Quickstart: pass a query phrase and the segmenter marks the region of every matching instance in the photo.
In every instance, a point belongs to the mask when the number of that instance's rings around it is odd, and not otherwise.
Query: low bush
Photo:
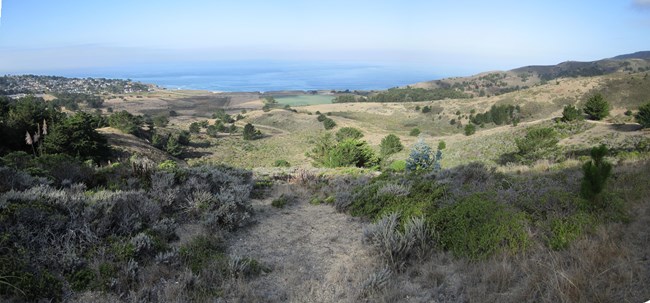
[[[424,218],[418,218],[412,217],[406,220],[403,231],[399,228],[399,213],[389,213],[378,221],[365,228],[363,232],[363,239],[364,243],[371,245],[387,265],[394,269],[403,269],[409,260],[417,255],[423,255],[429,252],[433,241],[432,236],[433,234],[425,222]]]
[[[335,136],[337,141],[342,141],[348,139],[361,139],[363,136],[363,134],[359,129],[351,127],[344,127],[340,129],[337,132]]]
[[[557,134],[553,128],[543,127],[533,127],[528,129],[524,138],[516,138],[515,140],[518,150],[518,156],[521,161],[530,162],[547,157],[555,148],[558,142]]]
[[[552,250],[559,250],[566,249],[571,243],[584,233],[585,229],[586,229],[593,224],[593,220],[591,216],[585,213],[580,212],[568,217],[552,219],[550,222],[550,234],[548,238],[547,243]]]
[[[291,167],[291,164],[287,161],[283,159],[279,159],[274,162],[274,166],[277,167]]]
[[[526,230],[527,219],[523,213],[513,211],[483,195],[474,195],[452,205],[443,208],[433,216],[434,225],[440,236],[440,244],[446,249],[450,250],[457,256],[467,257],[473,259],[482,259],[500,251],[506,251],[510,253],[516,253],[524,250],[530,244]]]

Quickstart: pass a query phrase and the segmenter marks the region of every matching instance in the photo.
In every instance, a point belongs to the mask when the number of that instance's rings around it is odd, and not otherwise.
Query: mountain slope
[[[411,86],[430,89],[437,88],[454,88],[474,96],[493,95],[499,95],[505,93],[527,88],[561,78],[586,77],[605,75],[620,72],[626,72],[630,73],[650,71],[650,51],[642,51],[637,53],[622,55],[611,58],[588,62],[568,61],[553,65],[534,65],[522,67],[508,71],[500,71],[488,72],[466,77],[458,77],[417,83]]]

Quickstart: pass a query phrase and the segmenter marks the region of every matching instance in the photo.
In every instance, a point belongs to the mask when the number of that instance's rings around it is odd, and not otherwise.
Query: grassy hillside
[[[450,78],[439,80],[417,83],[412,86],[430,89],[435,88],[454,88],[464,92],[473,94],[474,96],[497,95],[528,88],[554,81],[560,78],[590,77],[614,74],[619,72],[626,73],[637,73],[650,71],[650,59],[645,51],[632,54],[618,56],[610,59],[606,59],[590,62],[567,61],[556,65],[544,66],[528,66],[506,71],[498,71],[482,73],[474,76]]]
[[[83,107],[87,112],[68,117],[43,99],[0,100],[2,136],[16,135],[0,149],[0,299],[9,301],[150,302],[214,301],[247,302],[640,302],[650,297],[648,252],[650,133],[633,120],[639,105],[650,102],[650,80],[638,54],[589,64],[573,63],[501,73],[488,73],[469,78],[445,80],[469,94],[485,88],[485,95],[468,98],[392,103],[330,103],[320,96],[297,108],[264,108],[259,93],[222,94],[192,91],[161,91],[111,96],[98,111]],[[611,105],[609,115],[599,121],[582,119],[562,121],[564,106],[582,107],[596,93]],[[84,151],[95,146],[113,152],[97,160]],[[601,68],[603,76],[572,77]],[[545,82],[546,74],[576,72]],[[528,88],[505,92],[510,85],[534,84]],[[107,144],[91,132],[95,128],[108,139]],[[38,145],[36,134],[46,136],[47,145]],[[24,145],[24,125],[33,145]],[[281,104],[303,100],[276,98]],[[43,120],[51,127],[44,135]]]

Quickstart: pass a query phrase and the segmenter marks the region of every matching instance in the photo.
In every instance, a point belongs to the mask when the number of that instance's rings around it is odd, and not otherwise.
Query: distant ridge
[[[536,65],[526,66],[507,71],[501,71],[487,72],[467,77],[458,77],[417,83],[410,86],[429,89],[438,88],[453,88],[474,96],[497,95],[527,88],[560,78],[583,77],[599,76],[619,72],[626,72],[630,73],[650,71],[650,51],[641,51],[633,53],[621,55],[611,58],[588,62],[568,61],[553,65]]]
[[[633,59],[637,59],[650,60],[650,51],[639,51],[641,52],[637,52],[630,54],[621,55],[611,58],[617,60]]]

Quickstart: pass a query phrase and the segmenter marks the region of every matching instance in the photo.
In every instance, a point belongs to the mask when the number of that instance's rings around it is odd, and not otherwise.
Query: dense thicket
[[[493,123],[497,125],[516,123],[520,119],[521,109],[518,104],[517,106],[511,105],[493,105],[490,110],[483,113],[476,114],[475,116],[470,116],[470,121],[475,124],[478,125],[489,123]]]
[[[133,158],[127,163],[87,171],[89,178],[64,183],[62,187],[45,178],[39,178],[15,168],[0,166],[0,248],[0,300],[33,301],[67,301],[83,291],[98,291],[115,301],[138,301],[169,302],[174,295],[190,301],[208,301],[217,297],[221,286],[227,277],[241,277],[260,269],[248,259],[235,258],[237,265],[233,265],[225,254],[221,240],[216,236],[220,231],[236,229],[249,221],[251,210],[249,197],[252,175],[248,172],[222,167],[203,166],[188,169],[158,170],[146,159]],[[202,226],[205,231],[179,242],[179,227],[184,224]],[[77,164],[73,161],[57,169],[64,171],[74,169]]]

